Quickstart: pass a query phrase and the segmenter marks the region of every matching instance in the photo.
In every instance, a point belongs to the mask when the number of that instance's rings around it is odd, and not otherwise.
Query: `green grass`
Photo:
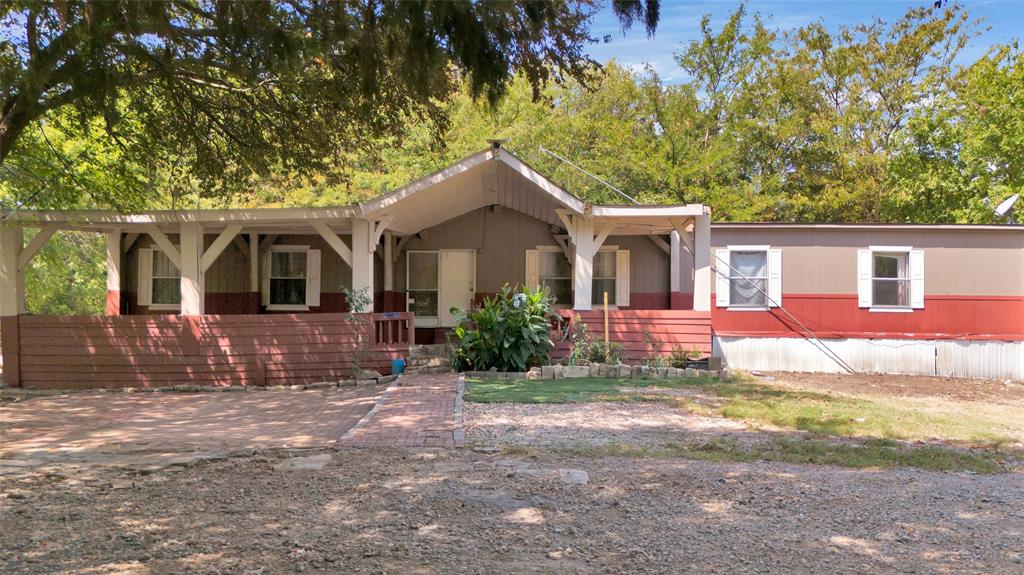
[[[1013,408],[1002,405],[956,402],[938,398],[906,398],[882,396],[862,396],[797,390],[756,383],[708,379],[646,380],[582,378],[554,380],[468,380],[465,400],[476,402],[556,403],[598,401],[661,401],[682,409],[706,415],[716,415],[743,421],[752,426],[805,431],[820,435],[898,440],[936,440],[962,445],[997,448],[1016,441],[1024,431],[1024,424],[1012,415]],[[642,386],[655,386],[659,388],[691,388],[710,398],[711,402],[696,403],[690,399],[627,391]]]
[[[702,383],[711,383],[711,379],[673,380],[640,380],[609,378],[580,378],[576,379],[528,380],[466,379],[465,401],[481,403],[555,403],[634,400],[650,398],[619,390],[625,388],[657,385],[660,388],[677,388]]]
[[[724,462],[774,461],[801,464],[821,464],[857,468],[888,468],[909,467],[933,471],[968,471],[985,474],[1001,473],[1018,463],[1010,455],[991,452],[972,452],[939,446],[917,447],[887,445],[884,440],[852,444],[817,439],[795,440],[777,438],[767,443],[751,447],[743,447],[731,441],[721,440],[692,445],[669,443],[652,447],[627,444],[612,444],[596,446],[581,445],[553,450],[559,452],[592,457],[627,457],[667,459],[678,458]],[[513,455],[529,455],[532,448],[513,446],[506,449],[506,453]]]

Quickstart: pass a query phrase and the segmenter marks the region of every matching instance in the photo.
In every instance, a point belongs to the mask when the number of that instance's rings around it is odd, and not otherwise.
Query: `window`
[[[152,310],[158,310],[171,311],[180,309],[181,296],[180,291],[180,272],[170,258],[161,249],[147,248],[141,248],[137,251],[139,255],[138,266],[138,280],[137,303]]]
[[[731,306],[749,306],[764,307],[768,306],[767,287],[768,276],[767,271],[767,250],[763,251],[730,251],[730,270],[729,285]]]
[[[554,246],[538,246],[538,250],[526,250],[526,284],[532,288],[543,287],[554,297],[559,305],[572,306],[574,298],[573,289],[574,282],[572,265],[561,248]],[[603,302],[603,295],[606,290],[609,296],[609,304],[619,307],[629,307],[629,279],[630,267],[629,250],[621,250],[614,246],[607,246],[600,249],[593,259],[591,290],[592,306],[600,306]]]
[[[557,304],[567,305],[571,306],[573,301],[572,292],[573,280],[571,267],[563,252],[559,250],[544,250],[538,252],[540,275],[540,286],[548,291],[549,295],[553,297]]]
[[[270,287],[270,305],[306,306],[306,260],[307,254],[303,252],[283,251],[271,251]]]
[[[765,245],[757,246],[729,246],[715,251],[716,285],[716,307],[726,307],[737,310],[765,310],[782,305],[782,250]]]
[[[609,250],[601,250],[593,257],[592,290],[592,303],[595,305],[603,304],[604,291],[608,293],[608,299],[610,303],[616,302],[616,285],[617,281],[616,264],[616,252]]]
[[[263,268],[262,297],[264,306],[269,310],[292,311],[304,311],[320,305],[320,251],[304,246],[281,245],[271,247],[264,257]]]
[[[909,307],[910,303],[909,253],[893,253],[873,252],[872,297],[872,306]]]
[[[924,307],[924,250],[915,250],[908,246],[872,246],[867,249],[858,251],[858,306],[873,311],[910,311]]]
[[[408,311],[413,312],[417,317],[417,325],[422,325],[426,327],[437,325],[439,302],[439,251],[408,251],[407,256],[407,285]]]
[[[151,306],[168,306],[179,307],[181,301],[180,282],[180,272],[167,255],[162,250],[154,250],[152,256],[152,291]]]

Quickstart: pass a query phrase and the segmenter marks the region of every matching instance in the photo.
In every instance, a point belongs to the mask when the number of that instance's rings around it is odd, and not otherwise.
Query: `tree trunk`
[[[5,105],[3,115],[0,119],[0,165],[2,165],[12,150],[17,140],[33,118],[33,111],[31,105],[25,102],[23,98],[15,97]]]

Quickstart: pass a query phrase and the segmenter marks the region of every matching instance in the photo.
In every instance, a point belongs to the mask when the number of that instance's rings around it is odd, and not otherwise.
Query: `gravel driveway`
[[[680,573],[973,573],[1018,574],[1024,571],[1024,476],[1017,474],[983,476],[903,470],[885,472],[769,463],[746,464],[623,458],[586,458],[549,454],[526,458],[487,455],[470,451],[415,452],[347,449],[333,451],[333,460],[320,470],[282,471],[276,455],[240,458],[97,482],[42,475],[15,485],[0,483],[7,498],[0,498],[0,573],[392,573],[396,574],[603,573],[675,574]],[[590,480],[580,485],[560,480],[559,469],[585,470]]]

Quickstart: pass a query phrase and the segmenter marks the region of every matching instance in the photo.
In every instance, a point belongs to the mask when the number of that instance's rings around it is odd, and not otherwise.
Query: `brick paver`
[[[317,390],[280,390],[226,393],[144,393],[77,393],[59,396],[43,396],[0,405],[0,457],[8,458],[59,453],[72,456],[76,454],[247,447],[323,447],[333,445],[373,407],[384,388],[374,386],[319,389]]]
[[[379,400],[377,405],[366,418],[342,437],[341,444],[362,447],[436,447],[445,448],[462,447],[465,441],[461,409],[462,405],[461,382],[457,374],[414,374],[402,376],[398,385],[390,387]]]

